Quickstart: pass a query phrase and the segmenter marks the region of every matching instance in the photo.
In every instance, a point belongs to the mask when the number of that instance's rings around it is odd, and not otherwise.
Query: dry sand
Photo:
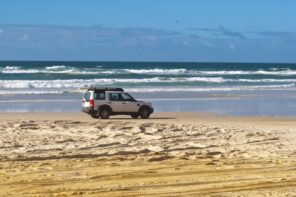
[[[0,196],[70,196],[74,195],[83,196],[296,196],[296,119],[292,118],[258,117],[231,117],[192,113],[157,113],[147,120],[138,119],[134,120],[126,117],[115,117],[108,120],[93,119],[84,114],[78,113],[1,113],[0,118]]]

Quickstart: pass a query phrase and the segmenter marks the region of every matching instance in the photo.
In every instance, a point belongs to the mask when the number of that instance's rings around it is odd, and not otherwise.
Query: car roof
[[[125,92],[119,91],[104,91],[107,93],[123,93]]]
[[[95,87],[91,87],[93,88],[88,88],[88,91],[112,91],[123,92],[125,91],[121,88],[109,88]]]

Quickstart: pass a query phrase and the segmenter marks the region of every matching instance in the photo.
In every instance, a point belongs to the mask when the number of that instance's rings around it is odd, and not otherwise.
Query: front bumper
[[[150,107],[150,109],[151,115],[154,111],[154,108],[152,107]]]

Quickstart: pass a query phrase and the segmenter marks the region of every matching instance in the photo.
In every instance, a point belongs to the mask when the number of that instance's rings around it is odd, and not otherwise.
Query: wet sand
[[[294,196],[296,192],[296,118],[254,117],[242,117],[220,116],[209,114],[187,113],[157,113],[147,120],[138,119],[134,120],[126,116],[119,116],[107,120],[93,119],[84,114],[78,113],[0,113],[0,196],[70,196],[74,195],[83,196]]]

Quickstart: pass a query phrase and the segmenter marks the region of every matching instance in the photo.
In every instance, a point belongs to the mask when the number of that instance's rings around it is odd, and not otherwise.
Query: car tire
[[[98,119],[100,117],[99,114],[91,114],[91,117],[95,119]]]
[[[131,114],[131,117],[135,119],[139,117],[139,114],[137,113],[135,114]]]
[[[148,119],[151,113],[149,109],[147,108],[142,108],[139,112],[140,117],[143,119]]]
[[[103,119],[108,119],[110,117],[111,113],[111,111],[109,109],[105,108],[104,108],[100,110],[100,117]]]

